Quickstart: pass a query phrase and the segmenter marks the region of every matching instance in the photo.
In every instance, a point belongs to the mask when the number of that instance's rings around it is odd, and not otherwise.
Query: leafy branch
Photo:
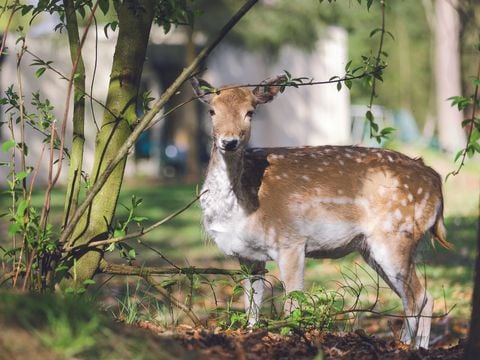
[[[465,147],[457,152],[454,162],[457,162],[461,157],[461,161],[457,169],[448,174],[446,178],[451,175],[457,175],[465,164],[467,157],[469,158],[473,157],[476,153],[480,153],[480,143],[478,142],[480,138],[480,118],[476,117],[480,99],[479,87],[480,85],[480,62],[479,62],[476,76],[472,81],[474,86],[475,86],[473,95],[469,97],[457,96],[450,97],[448,100],[452,100],[452,106],[457,106],[459,111],[465,111],[468,107],[472,107],[471,117],[462,122],[462,127],[468,127],[468,132],[467,141]],[[480,52],[480,44],[478,49]]]

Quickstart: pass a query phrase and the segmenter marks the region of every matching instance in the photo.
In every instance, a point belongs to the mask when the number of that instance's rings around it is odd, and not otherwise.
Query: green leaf
[[[99,0],[99,5],[100,9],[103,13],[105,15],[107,14],[109,9],[109,5],[110,1],[108,0]]]
[[[122,237],[126,235],[126,234],[125,230],[121,229],[115,229],[114,232],[113,237],[116,238]]]
[[[373,37],[376,33],[381,32],[384,30],[381,28],[375,28],[377,29],[372,30],[369,35],[369,37]]]
[[[460,149],[462,150],[459,150],[455,156],[454,161],[455,162],[457,162],[459,158],[463,155],[464,151],[464,149]]]
[[[21,226],[20,224],[15,222],[16,223],[11,223],[8,228],[8,234],[11,236],[15,235],[16,233],[20,232]]]
[[[96,281],[92,279],[87,279],[83,281],[83,284],[86,285],[91,285],[96,284]]]
[[[17,181],[21,181],[27,177],[30,173],[30,171],[28,170],[26,171],[21,171],[17,173],[16,172],[15,178]]]
[[[35,73],[36,78],[40,78],[44,73],[46,70],[46,68],[44,67],[40,67],[42,68],[38,68]]]
[[[23,217],[27,208],[28,204],[27,200],[23,199],[19,202],[16,213],[17,217]]]
[[[342,89],[342,84],[339,80],[339,83],[338,81],[336,87],[338,92],[339,91]]]
[[[3,152],[7,152],[11,150],[11,149],[15,147],[16,143],[13,139],[9,139],[11,140],[8,140],[2,144],[2,150]]]
[[[368,110],[365,115],[368,121],[372,122],[374,121],[374,117],[373,113],[369,110]]]
[[[244,289],[243,286],[239,285],[236,285],[233,289],[233,296],[237,296],[240,295],[244,293]]]

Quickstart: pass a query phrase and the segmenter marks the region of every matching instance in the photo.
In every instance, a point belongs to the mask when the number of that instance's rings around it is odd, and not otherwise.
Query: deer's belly
[[[363,229],[359,225],[340,221],[325,221],[325,220],[304,225],[299,232],[306,238],[306,253],[308,257],[336,258],[341,257],[357,249],[365,237]]]
[[[262,236],[253,236],[250,231],[248,221],[245,219],[239,219],[230,221],[214,222],[205,225],[208,234],[215,242],[222,252],[227,255],[239,257],[252,260],[264,261],[271,260],[276,258],[276,251],[273,249],[268,247]]]

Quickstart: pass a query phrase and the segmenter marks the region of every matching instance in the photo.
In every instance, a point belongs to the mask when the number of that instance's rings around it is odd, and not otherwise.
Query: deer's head
[[[217,148],[223,153],[234,152],[244,149],[250,139],[251,125],[252,118],[257,105],[271,101],[277,95],[280,90],[280,84],[285,80],[285,76],[279,76],[273,79],[268,79],[252,90],[247,87],[243,87],[229,86],[217,89],[204,80],[195,78],[190,79],[195,92],[199,99],[209,105],[209,112],[212,119],[213,135],[213,139]]]

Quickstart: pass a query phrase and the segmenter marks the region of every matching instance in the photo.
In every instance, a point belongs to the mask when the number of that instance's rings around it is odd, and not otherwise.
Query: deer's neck
[[[241,177],[243,172],[244,152],[240,151],[232,153],[223,153],[214,145],[212,149],[211,157],[204,186],[205,189],[208,185],[209,191],[220,191],[224,193],[231,193],[234,195],[238,196],[241,189]]]
[[[222,219],[226,220],[231,217],[244,212],[241,203],[241,178],[243,170],[244,155],[243,151],[232,153],[223,153],[214,145],[212,149],[211,157],[206,178],[203,187],[202,191],[207,191],[201,199],[201,206],[203,211],[204,221],[206,225],[210,222],[216,222]]]

